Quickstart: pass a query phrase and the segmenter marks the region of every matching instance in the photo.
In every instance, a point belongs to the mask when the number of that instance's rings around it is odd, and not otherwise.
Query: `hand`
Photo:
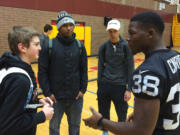
[[[55,94],[51,94],[51,96],[49,98],[55,103],[56,103],[56,99],[54,95]]]
[[[53,101],[48,97],[46,97],[41,99],[40,98],[39,102],[45,105],[48,104],[49,106],[53,106]]]
[[[43,108],[42,111],[44,112],[46,119],[47,120],[51,120],[53,116],[54,113],[54,109],[53,108],[46,104]]]
[[[80,90],[76,98],[76,100],[83,97],[84,96],[84,92],[83,94]]]
[[[126,122],[130,122],[133,121],[134,117],[134,113],[131,113],[126,120]]]
[[[90,106],[91,113],[92,111],[92,116],[88,118],[84,119],[83,120],[86,126],[93,127],[91,128],[98,129],[97,123],[98,121],[102,116],[101,114],[97,112],[91,107]]]
[[[124,101],[128,102],[131,98],[131,92],[127,90],[126,89],[124,96]]]

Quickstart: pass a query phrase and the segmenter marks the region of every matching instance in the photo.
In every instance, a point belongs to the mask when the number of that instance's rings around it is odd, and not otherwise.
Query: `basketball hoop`
[[[171,5],[180,5],[180,0],[154,0],[157,1],[160,3],[165,3]]]
[[[180,11],[180,0],[171,0],[170,5],[172,5],[173,7],[173,5],[177,6],[177,12],[179,15]]]
[[[158,2],[159,2],[159,6],[158,9],[160,10],[164,10],[165,9],[167,4],[171,6],[176,6],[177,8],[177,13],[180,14],[180,0],[154,0]]]
[[[171,0],[170,3],[170,5],[175,5],[179,6],[180,4],[179,5],[179,0]]]

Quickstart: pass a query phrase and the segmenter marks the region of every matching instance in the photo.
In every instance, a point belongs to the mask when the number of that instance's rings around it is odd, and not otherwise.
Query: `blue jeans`
[[[78,100],[74,100],[72,101],[68,100],[56,101],[58,102],[54,104],[54,113],[53,117],[50,122],[49,129],[50,127],[50,135],[60,135],[60,125],[63,114],[66,113],[68,121],[69,129],[69,135],[79,135],[80,133],[80,129],[81,115],[83,104],[83,98],[79,98]]]

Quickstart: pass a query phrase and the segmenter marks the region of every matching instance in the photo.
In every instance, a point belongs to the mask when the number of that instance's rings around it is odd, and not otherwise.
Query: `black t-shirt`
[[[159,98],[160,102],[160,110],[158,120],[156,126],[154,130],[153,135],[180,135],[180,122],[179,124],[180,118],[180,55],[178,52],[171,50],[167,49],[163,49],[163,50],[154,51],[154,52],[147,56],[145,60],[141,66],[137,68],[133,74],[131,86],[132,91],[135,96],[136,97],[146,99],[152,99]]]

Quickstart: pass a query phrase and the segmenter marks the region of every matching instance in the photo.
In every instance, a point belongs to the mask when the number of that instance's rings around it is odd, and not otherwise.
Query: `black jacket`
[[[38,77],[40,86],[43,90],[43,92],[45,96],[49,96],[52,94],[54,94],[57,100],[66,99],[70,99],[74,100],[77,95],[78,95],[79,91],[81,91],[85,93],[87,86],[87,57],[85,47],[84,48],[83,44],[81,48],[79,47],[75,38],[75,34],[73,34],[73,38],[71,39],[67,39],[62,37],[58,34],[56,38],[53,39],[51,53],[49,53],[49,49],[48,42],[45,43],[42,47],[39,58],[39,64]]]
[[[110,40],[102,44],[99,50],[98,72],[98,83],[99,85],[102,81],[104,82],[108,82],[115,85],[124,85],[128,84],[129,87],[130,85],[130,78],[133,72],[134,68],[134,63],[133,56],[130,50],[126,41],[121,37],[120,36],[120,41],[113,47],[113,46]],[[128,90],[130,89],[128,88],[127,88]]]
[[[43,112],[36,113],[36,110],[30,110],[24,109],[27,100],[28,94],[30,87],[30,82],[29,78],[25,75],[21,73],[14,73],[7,75],[2,81],[0,85],[0,135],[35,135],[36,125],[45,121],[45,116]],[[36,87],[35,82],[34,72],[32,70],[31,66],[21,60],[19,57],[8,52],[6,52],[0,59],[0,71],[4,68],[9,69],[7,68],[14,67],[18,67],[26,71],[34,82],[34,86]],[[32,102],[32,97],[30,102],[31,104]]]

